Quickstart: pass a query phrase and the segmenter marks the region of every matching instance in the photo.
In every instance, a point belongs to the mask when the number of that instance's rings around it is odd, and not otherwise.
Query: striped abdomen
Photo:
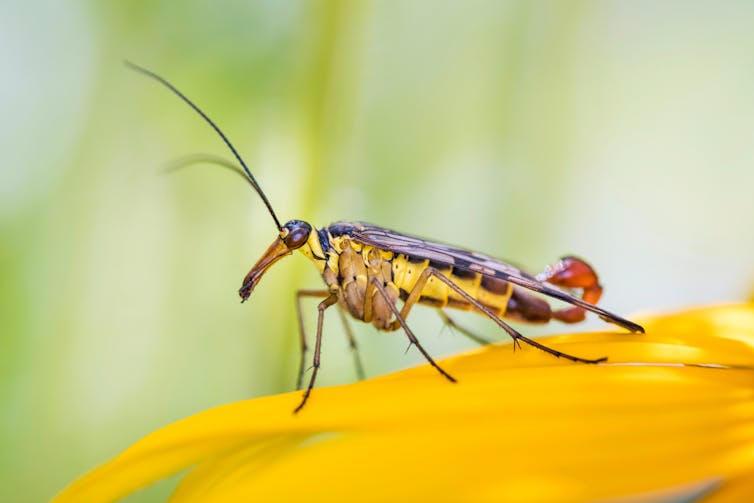
[[[402,300],[406,299],[414,287],[421,273],[428,267],[433,267],[452,281],[472,297],[488,307],[499,316],[504,316],[507,305],[513,291],[513,287],[510,283],[473,272],[459,269],[443,263],[437,263],[400,254],[395,256],[391,260],[392,264],[393,282],[398,287]],[[422,291],[420,303],[439,308],[446,307],[468,310],[472,307],[468,302],[444,283],[431,277]]]

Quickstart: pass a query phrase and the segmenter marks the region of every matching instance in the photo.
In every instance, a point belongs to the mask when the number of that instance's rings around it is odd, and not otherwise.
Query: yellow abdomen
[[[448,265],[432,263],[428,260],[417,259],[400,254],[392,257],[393,282],[399,289],[401,298],[405,300],[415,286],[420,275],[427,267],[432,266],[458,286],[469,295],[491,309],[499,316],[503,316],[509,299],[513,290],[513,285],[507,282],[472,272],[458,269]],[[445,307],[468,310],[472,307],[460,294],[438,279],[431,276],[422,291],[419,302],[425,304],[440,308]]]

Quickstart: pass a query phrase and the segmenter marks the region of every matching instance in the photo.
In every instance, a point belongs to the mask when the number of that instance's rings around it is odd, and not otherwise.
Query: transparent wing
[[[617,315],[585,301],[553,285],[539,281],[531,275],[516,267],[484,254],[469,250],[431,241],[401,233],[370,224],[357,222],[339,222],[328,227],[328,231],[334,235],[347,234],[355,241],[378,248],[437,263],[499,279],[582,308],[596,314],[606,321],[623,327],[633,332],[643,332],[643,327]]]

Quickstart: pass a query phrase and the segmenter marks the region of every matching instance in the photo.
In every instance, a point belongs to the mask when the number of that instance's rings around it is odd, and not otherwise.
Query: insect
[[[533,276],[511,265],[481,253],[430,241],[365,223],[353,222],[338,222],[318,230],[303,220],[291,220],[282,225],[268,199],[236,149],[215,123],[189,99],[161,76],[126,61],[127,66],[163,84],[197,112],[220,136],[243,169],[226,162],[218,162],[240,173],[259,195],[269,212],[278,231],[278,236],[244,278],[239,294],[243,302],[247,300],[265,273],[278,261],[298,250],[313,262],[323,277],[326,288],[319,290],[301,290],[297,294],[302,352],[298,383],[301,388],[307,344],[301,320],[301,298],[320,297],[311,375],[300,402],[294,412],[300,411],[309,399],[319,371],[324,313],[328,308],[337,305],[357,320],[373,324],[379,330],[388,331],[403,330],[409,341],[440,374],[452,382],[457,382],[426,351],[405,321],[416,304],[476,311],[491,319],[513,339],[515,347],[525,343],[557,357],[580,363],[593,364],[605,361],[606,357],[595,359],[582,358],[553,349],[523,335],[506,323],[503,318],[532,323],[544,323],[553,319],[572,324],[583,320],[587,311],[597,314],[604,320],[635,332],[645,332],[641,326],[597,306],[602,290],[596,273],[587,262],[575,257],[565,257],[539,275]],[[554,309],[543,299],[529,292],[541,294],[568,303],[569,307]],[[573,295],[572,290],[580,290],[581,297]]]

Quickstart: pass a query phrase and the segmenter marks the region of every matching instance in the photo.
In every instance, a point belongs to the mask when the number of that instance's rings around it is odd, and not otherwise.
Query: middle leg
[[[480,345],[488,345],[494,342],[476,334],[467,328],[459,324],[442,309],[438,309],[438,314],[445,324],[453,329],[455,329],[474,342]]]
[[[366,379],[366,376],[354,334],[348,321],[345,314],[345,310],[339,306],[338,312],[341,319],[348,342],[353,356],[357,377],[360,381]]]

